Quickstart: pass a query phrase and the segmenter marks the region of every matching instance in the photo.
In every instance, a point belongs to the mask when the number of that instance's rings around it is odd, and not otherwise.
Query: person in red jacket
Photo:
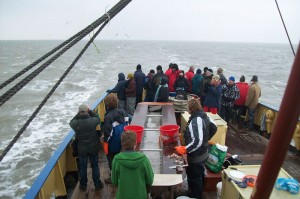
[[[240,98],[236,100],[235,99],[233,111],[234,111],[234,118],[236,118],[236,122],[238,123],[238,127],[241,129],[242,128],[245,121],[245,117],[247,108],[246,108],[245,104],[247,95],[249,88],[248,82],[247,84],[245,81],[245,77],[243,74],[240,78],[240,82],[237,82],[236,85],[238,88],[240,92]]]
[[[192,93],[192,78],[193,78],[195,74],[194,73],[194,67],[192,66],[190,67],[188,72],[186,72],[185,77],[188,81],[189,84],[189,88],[188,92],[191,93]]]
[[[175,92],[174,85],[175,82],[179,75],[179,71],[178,66],[175,62],[172,66],[172,70],[170,74],[169,75],[165,74],[168,76],[168,82],[169,80],[168,84],[169,90],[171,92]]]
[[[165,74],[169,79],[172,72],[173,67],[173,63],[170,63],[169,66],[168,70],[165,72]]]

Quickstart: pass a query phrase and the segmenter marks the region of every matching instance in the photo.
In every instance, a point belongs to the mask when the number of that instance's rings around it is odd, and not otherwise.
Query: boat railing
[[[274,132],[274,127],[277,120],[277,118],[279,114],[279,108],[265,102],[259,102],[255,112],[254,123],[255,125],[259,127],[261,132],[264,136],[268,138],[271,137],[273,130]],[[300,151],[300,117],[294,131],[294,134],[291,140],[291,144],[290,145],[296,149],[298,151]]]
[[[65,176],[67,172],[73,171],[77,171],[77,167],[76,158],[72,156],[72,148],[70,145],[70,143],[73,138],[75,134],[71,129],[62,142],[58,147],[51,157],[28,191],[26,193],[24,197],[25,199],[40,198],[49,198],[54,195],[56,196],[66,196],[67,192],[64,180],[64,176]],[[103,121],[105,112],[104,99],[108,93],[103,94],[90,108],[100,115],[101,120]]]
[[[74,136],[74,132],[75,131],[71,130],[53,154],[41,172],[23,198],[50,198],[53,194],[57,197],[58,196],[66,196],[67,192],[64,180],[66,173],[70,171],[77,171],[77,167],[76,160],[72,155],[72,147],[69,145]],[[269,123],[267,123],[270,133],[274,122],[278,113],[278,108],[275,107],[266,103],[259,103],[258,109],[256,117],[255,122],[258,126],[260,123],[260,118],[262,113],[269,114],[270,118]],[[103,121],[105,112],[104,98],[106,97],[107,93],[105,93],[99,98],[97,100],[90,108],[100,115],[101,121]],[[293,138],[295,142],[294,144],[297,150],[300,150],[300,140],[299,127],[295,129],[295,135]],[[300,122],[298,122],[298,126],[299,126]]]

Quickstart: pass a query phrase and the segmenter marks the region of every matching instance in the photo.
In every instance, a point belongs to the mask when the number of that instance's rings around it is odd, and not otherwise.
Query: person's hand
[[[186,148],[186,146],[179,146],[175,147],[175,148],[178,154],[182,155],[187,153]]]
[[[104,142],[103,145],[103,149],[105,154],[108,155],[108,146],[109,146],[107,142]]]

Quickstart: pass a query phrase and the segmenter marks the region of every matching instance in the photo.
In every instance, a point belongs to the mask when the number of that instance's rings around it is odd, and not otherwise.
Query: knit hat
[[[220,80],[220,76],[219,75],[215,75],[211,78],[214,80],[219,81]]]
[[[79,107],[79,112],[82,113],[88,113],[88,111],[89,109],[87,105],[83,104],[82,103]]]
[[[235,80],[234,76],[230,76],[229,79],[230,80],[234,82],[235,82]]]
[[[213,74],[213,70],[212,69],[208,69],[207,72],[211,72],[209,73]]]
[[[201,69],[197,69],[196,74],[201,74],[202,73]]]
[[[257,75],[253,75],[252,79],[249,81],[256,82],[258,81],[258,79]]]
[[[134,77],[135,76],[131,73],[128,73],[127,79],[133,79]]]
[[[245,82],[245,76],[243,74],[240,78],[240,82]]]

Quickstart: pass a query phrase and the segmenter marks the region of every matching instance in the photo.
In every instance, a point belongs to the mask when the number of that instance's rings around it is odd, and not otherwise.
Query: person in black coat
[[[106,113],[104,118],[104,122],[101,128],[103,131],[104,136],[103,137],[103,149],[107,157],[109,169],[111,170],[112,168],[112,163],[114,156],[118,154],[121,150],[121,136],[124,130],[124,126],[128,125],[129,121],[129,116],[127,112],[125,110],[117,108],[118,100],[116,96],[112,94],[108,95],[107,95],[104,101],[106,108]],[[111,184],[111,177],[109,176],[109,177],[104,179],[105,182]]]
[[[166,78],[168,81],[168,77],[165,75],[161,65],[158,65],[156,68],[157,72],[156,73],[153,77],[153,100],[155,97],[155,95],[158,88],[161,83],[161,79],[164,78]]]
[[[144,87],[146,91],[146,95],[144,101],[147,102],[153,102],[154,100],[155,92],[154,94],[153,82],[153,78],[155,74],[155,72],[152,68],[146,77],[145,80]]]
[[[100,179],[100,175],[98,163],[98,152],[100,149],[100,137],[95,128],[100,124],[100,118],[93,111],[89,110],[88,106],[84,104],[79,106],[79,111],[75,117],[70,121],[70,127],[74,130],[75,134],[75,138],[78,144],[79,169],[80,179],[80,190],[86,191],[87,183],[87,170],[88,158],[91,164],[92,170],[93,179],[95,190],[100,190],[103,186],[103,185]]]
[[[136,70],[134,74],[135,81],[136,83],[136,103],[135,107],[139,102],[142,102],[143,86],[145,81],[145,77],[146,77],[144,73],[142,71],[141,66],[139,63],[136,68]]]
[[[179,91],[183,91],[187,92],[188,91],[190,87],[188,81],[184,76],[184,72],[182,69],[179,73],[179,75],[174,84],[174,89],[177,91],[175,92]]]
[[[166,78],[162,78],[161,80],[161,84],[157,90],[157,92],[155,98],[155,102],[168,102],[169,96],[169,90],[167,82],[167,79]]]
[[[118,82],[114,88],[113,89],[109,89],[105,92],[110,93],[117,93],[118,101],[119,99],[118,108],[121,109],[126,110],[126,100],[125,89],[127,86],[128,81],[125,78],[125,77],[124,73],[119,73],[118,76]]]

